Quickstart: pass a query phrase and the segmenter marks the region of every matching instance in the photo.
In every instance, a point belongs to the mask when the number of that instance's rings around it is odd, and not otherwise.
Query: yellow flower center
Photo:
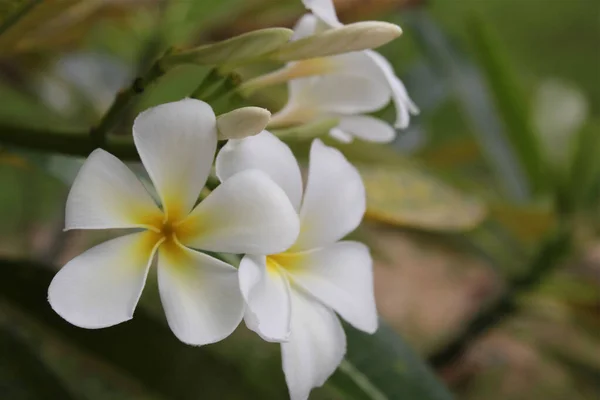
[[[297,253],[289,252],[278,253],[280,254],[268,255],[266,258],[266,265],[268,273],[276,273],[279,269],[283,269],[289,271],[299,268],[301,263],[301,257]]]

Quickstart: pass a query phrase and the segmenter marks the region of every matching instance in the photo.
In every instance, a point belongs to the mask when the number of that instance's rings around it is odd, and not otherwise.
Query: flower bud
[[[265,129],[270,120],[271,113],[267,109],[256,107],[244,107],[232,111],[222,115],[217,118],[218,139],[222,140],[235,139],[240,139],[258,134]]]
[[[250,32],[234,37],[224,41],[169,55],[165,59],[161,64],[166,67],[171,67],[176,65],[188,63],[204,65],[218,65],[239,63],[245,60],[255,59],[261,56],[274,51],[283,45],[288,42],[293,33],[291,30],[284,28],[268,28]]]
[[[288,43],[282,46],[270,55],[271,59],[284,62],[305,59],[328,56],[374,48],[378,47],[400,36],[402,32],[401,28],[397,25],[385,22],[373,21],[367,21],[363,22],[359,22],[332,29]]]

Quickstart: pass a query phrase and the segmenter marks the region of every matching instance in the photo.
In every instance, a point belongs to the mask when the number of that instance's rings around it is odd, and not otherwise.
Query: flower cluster
[[[339,55],[295,61],[270,77],[258,78],[278,80],[285,74],[292,94],[288,105],[271,119],[268,110],[248,106],[216,117],[212,107],[203,101],[189,98],[151,108],[134,119],[133,141],[155,190],[144,185],[120,160],[100,148],[90,155],[73,183],[66,205],[66,229],[130,229],[134,231],[94,247],[70,261],[56,275],[49,288],[49,303],[58,314],[76,326],[93,329],[108,327],[131,319],[155,259],[160,297],[171,330],[184,344],[205,345],[228,337],[244,319],[246,326],[268,341],[281,343],[283,369],[292,399],[306,399],[312,388],[322,385],[341,363],[346,349],[346,338],[337,314],[357,329],[373,334],[378,324],[373,289],[372,259],[366,245],[342,239],[359,226],[366,209],[365,188],[358,172],[339,151],[316,139],[312,142],[306,185],[293,152],[283,141],[264,129],[268,125],[335,114],[340,124],[330,134],[347,141],[352,136],[378,141],[392,140],[394,128],[365,114],[393,100],[398,112],[397,127],[404,127],[415,108],[387,62],[378,54],[368,50]],[[304,0],[312,14],[303,17],[295,31],[296,43],[322,29],[341,28],[330,0]],[[209,254],[230,253],[243,256],[238,269]],[[220,184],[205,197],[200,194],[210,175],[213,164]],[[306,51],[306,44],[288,48],[288,52]],[[218,140],[228,140],[215,158]],[[298,73],[317,76],[295,78]]]
[[[248,82],[246,86],[252,88],[261,87],[280,82],[288,82],[289,98],[285,107],[273,116],[269,127],[279,127],[299,124],[326,117],[336,117],[339,121],[338,125],[330,130],[330,135],[342,142],[351,142],[355,137],[363,140],[383,143],[392,141],[396,136],[396,128],[402,129],[408,126],[411,114],[418,114],[419,110],[410,98],[403,84],[395,74],[393,68],[385,58],[373,50],[363,50],[325,57],[290,62],[284,68]],[[343,26],[338,19],[333,5],[332,0],[302,0],[306,7],[313,12],[303,16],[295,26],[293,40],[298,40],[325,31]],[[379,110],[388,104],[391,98],[396,110],[396,119],[393,126],[381,120],[365,114]]]

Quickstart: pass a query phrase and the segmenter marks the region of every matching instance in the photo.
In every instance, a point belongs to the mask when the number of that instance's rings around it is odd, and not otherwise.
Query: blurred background
[[[349,357],[324,387],[312,392],[311,399],[444,399],[579,400],[600,398],[600,4],[594,0],[336,0],[341,21],[380,19],[400,24],[404,36],[379,49],[391,62],[422,111],[391,145],[336,144],[360,170],[368,190],[368,211],[364,224],[351,236],[370,245],[375,257],[375,283],[378,308],[384,324],[375,336],[364,335],[347,327]],[[60,155],[47,133],[87,134],[116,96],[168,46],[193,47],[264,27],[293,25],[304,9],[298,0],[62,0],[50,1],[0,0],[0,375],[0,399],[287,399],[277,345],[267,344],[241,326],[231,338],[214,345],[194,349],[179,343],[166,327],[151,279],[133,321],[105,330],[89,331],[72,327],[51,311],[46,301],[47,287],[55,271],[77,254],[116,233],[63,232],[65,195],[88,150],[71,142],[59,144]],[[206,67],[187,65],[173,69],[142,94],[111,135],[130,135],[132,118],[146,107],[189,96],[209,71]],[[276,111],[287,99],[284,85],[239,101]],[[309,141],[291,136],[287,142],[304,161]],[[273,69],[275,64],[237,70],[243,78]],[[393,121],[391,105],[377,116]]]

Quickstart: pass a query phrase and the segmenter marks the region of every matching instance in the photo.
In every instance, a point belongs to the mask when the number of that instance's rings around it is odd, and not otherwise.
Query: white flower
[[[336,117],[340,119],[340,125],[331,131],[331,135],[344,142],[349,142],[355,137],[374,142],[389,142],[397,136],[394,128],[403,129],[409,125],[411,114],[418,114],[418,108],[410,98],[404,85],[396,75],[390,63],[376,51],[366,50],[333,56],[311,59],[289,63],[282,69],[250,81],[245,87],[249,90],[271,84],[288,81],[290,94],[288,102],[284,109],[273,116],[271,126],[283,126],[304,123],[320,117]],[[331,0],[303,0],[304,4],[313,13],[304,15],[295,27],[293,40],[297,40],[314,34],[325,29],[338,28],[343,25],[339,22]],[[393,127],[382,121],[362,114],[379,110],[392,99],[396,110],[396,118]]]
[[[96,246],[73,259],[58,272],[49,288],[49,302],[55,311],[72,324],[91,329],[111,326],[131,319],[140,296],[154,255],[158,253],[158,280],[160,295],[169,325],[176,336],[185,343],[200,345],[218,341],[228,336],[240,322],[243,314],[243,300],[240,294],[236,270],[227,264],[189,247],[218,252],[261,254],[285,250],[294,242],[298,233],[298,217],[282,189],[262,171],[244,171],[232,176],[195,207],[197,199],[210,171],[217,144],[216,118],[210,106],[198,100],[186,99],[181,101],[161,105],[143,112],[136,118],[133,128],[134,141],[142,161],[157,191],[162,207],[158,206],[135,175],[117,158],[102,150],[94,151],[82,167],[69,194],[66,207],[66,229],[133,228],[137,231]]]
[[[392,141],[396,136],[396,129],[389,124],[377,118],[363,114],[381,109],[390,100],[383,86],[364,77],[339,74],[333,74],[324,76],[296,79],[288,82],[289,96],[287,105],[272,117],[269,127],[283,127],[299,125],[323,118],[336,118],[339,122],[330,132],[331,136],[346,143],[352,142],[355,137],[367,141],[385,143]]]
[[[335,312],[356,328],[371,333],[377,329],[377,316],[373,288],[372,260],[367,247],[357,242],[340,240],[359,225],[365,211],[365,189],[358,172],[337,149],[325,146],[319,139],[313,142],[310,153],[310,161],[307,184],[304,191],[299,167],[290,148],[269,132],[265,131],[255,136],[228,142],[217,156],[216,166],[218,178],[225,180],[246,169],[258,169],[264,171],[284,190],[300,217],[300,234],[294,244],[284,252],[245,256],[240,264],[239,275],[240,286],[247,305],[245,319],[247,326],[268,341],[281,341],[283,367],[292,400],[306,399],[311,389],[322,385],[339,365],[345,353],[346,341],[344,332]]]

